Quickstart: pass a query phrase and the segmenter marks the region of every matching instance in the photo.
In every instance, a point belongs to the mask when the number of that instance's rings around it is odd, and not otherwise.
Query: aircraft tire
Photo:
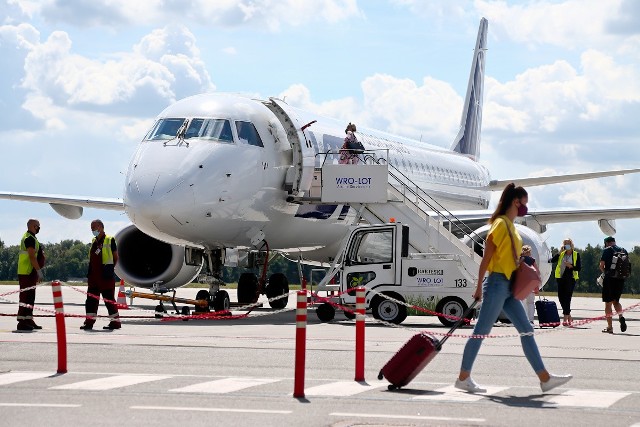
[[[257,298],[258,280],[257,276],[253,273],[243,273],[239,278],[238,282],[237,293],[238,302],[241,304],[250,304],[256,302]]]
[[[181,314],[184,316],[190,316],[190,308],[187,306],[183,306],[181,310]],[[186,318],[182,320],[184,321],[186,321],[190,320]]]
[[[267,298],[270,299],[281,295],[288,294],[289,290],[288,281],[285,275],[281,273],[275,273],[270,276],[266,291]],[[288,302],[288,296],[269,302],[270,306],[275,309],[282,309],[286,307]]]
[[[321,322],[328,322],[334,319],[335,315],[335,309],[330,303],[324,303],[319,305],[316,309],[316,314],[318,318]]]
[[[467,308],[466,303],[461,299],[457,297],[446,297],[441,300],[438,303],[435,310],[436,312],[452,316],[456,316],[459,317],[463,315]],[[442,316],[437,317],[444,326],[451,326],[456,323],[457,319],[452,319]]]
[[[223,311],[229,311],[230,307],[230,301],[229,294],[224,290],[218,290],[215,294],[213,298],[213,305],[214,311],[218,312]]]

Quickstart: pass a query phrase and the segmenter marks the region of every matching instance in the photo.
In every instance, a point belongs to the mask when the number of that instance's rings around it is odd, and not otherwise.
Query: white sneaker
[[[466,378],[468,379],[462,380],[457,379],[454,386],[459,389],[467,391],[473,393],[483,393],[487,391],[487,390],[481,387],[470,377]]]
[[[560,375],[550,374],[550,379],[546,382],[541,382],[540,385],[543,392],[549,391],[568,382],[568,381],[572,379],[572,375],[569,374],[565,375]]]

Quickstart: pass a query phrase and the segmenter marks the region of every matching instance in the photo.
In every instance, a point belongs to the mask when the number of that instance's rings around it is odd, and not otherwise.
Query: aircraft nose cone
[[[159,174],[143,174],[134,176],[128,183],[125,193],[126,203],[133,214],[137,215],[141,215],[147,218],[157,218],[163,215],[168,206],[168,202],[173,196],[177,196],[184,182],[172,174]]]

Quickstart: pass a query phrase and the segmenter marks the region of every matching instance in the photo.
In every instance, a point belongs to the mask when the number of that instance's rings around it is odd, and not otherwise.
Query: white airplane
[[[177,102],[160,113],[152,127],[140,143],[129,165],[122,199],[0,192],[0,199],[49,203],[58,214],[70,219],[79,219],[85,207],[125,211],[132,223],[116,234],[120,254],[117,274],[129,283],[161,292],[190,283],[206,264],[213,277],[220,277],[220,269],[234,249],[258,249],[263,252],[278,251],[299,254],[307,261],[328,262],[332,260],[347,229],[358,220],[357,212],[347,204],[330,205],[308,202],[315,170],[325,162],[336,163],[344,140],[345,122],[295,108],[276,98],[262,100],[231,94],[209,93],[190,97]],[[360,126],[356,135],[374,161],[384,160],[436,201],[444,211],[465,211],[445,220],[456,224],[464,222],[481,236],[486,235],[490,195],[512,181],[525,187],[639,172],[633,169],[497,181],[492,180],[489,171],[479,162],[487,20],[481,19],[460,128],[450,150]],[[518,228],[526,244],[531,244],[545,275],[551,270],[546,262],[549,250],[541,235],[548,223],[598,220],[603,233],[615,234],[615,218],[634,218],[640,216],[640,208],[622,208],[561,211],[530,211]],[[258,285],[256,274],[246,272],[240,279],[237,296],[240,302],[252,302]],[[269,298],[289,291],[284,274],[276,273],[262,280]],[[228,306],[228,295],[216,285],[211,286],[213,306],[217,309]],[[286,298],[271,304],[277,308],[286,305]]]

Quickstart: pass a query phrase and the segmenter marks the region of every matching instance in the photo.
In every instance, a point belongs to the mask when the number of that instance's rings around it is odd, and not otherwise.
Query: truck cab
[[[437,253],[419,254],[409,254],[409,226],[398,223],[356,226],[352,228],[344,248],[342,264],[339,270],[341,292],[340,303],[349,306],[354,305],[356,296],[354,288],[361,286],[366,287],[366,307],[376,319],[398,324],[407,318],[407,305],[414,305],[428,313],[438,314],[439,320],[445,325],[451,325],[461,316],[473,300],[473,292],[476,280],[472,272],[467,272],[458,255]]]

